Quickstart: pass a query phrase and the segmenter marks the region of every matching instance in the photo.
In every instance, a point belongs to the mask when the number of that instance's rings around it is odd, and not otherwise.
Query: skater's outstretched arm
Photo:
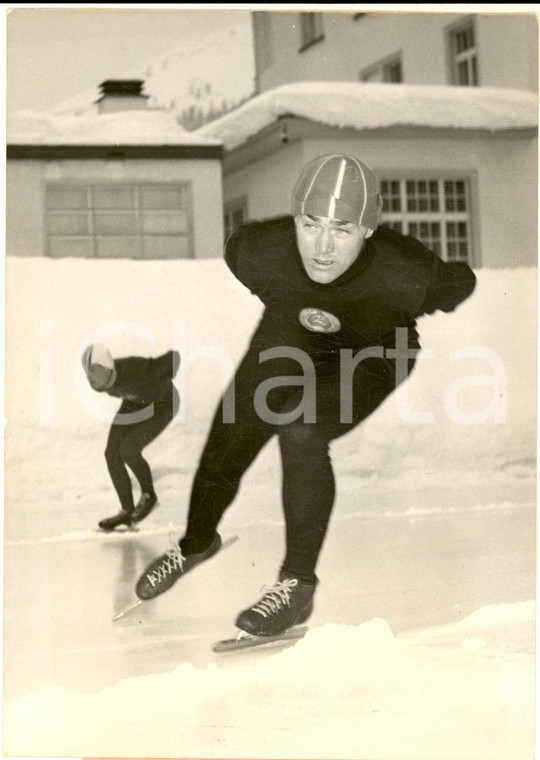
[[[431,314],[437,310],[448,312],[452,311],[472,294],[476,285],[476,276],[467,263],[463,262],[445,262],[433,254],[433,273],[427,288],[426,296],[422,309],[424,313]]]

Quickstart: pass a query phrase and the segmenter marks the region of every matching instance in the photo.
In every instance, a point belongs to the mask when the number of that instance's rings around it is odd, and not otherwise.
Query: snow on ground
[[[292,115],[340,128],[371,129],[402,125],[458,129],[481,129],[491,131],[520,128],[536,128],[538,121],[538,100],[536,94],[519,90],[481,87],[472,88],[429,85],[383,84],[347,82],[299,82],[280,86],[253,98],[232,112],[200,128],[196,134],[222,140],[227,150],[234,150],[281,116]]]
[[[534,686],[533,672],[526,656],[501,656],[484,638],[485,631],[466,619],[465,637],[458,627],[452,639],[439,647],[422,639],[396,639],[385,620],[374,619],[358,627],[327,625],[314,629],[292,648],[258,661],[256,667],[244,660],[231,670],[214,664],[198,669],[185,662],[165,674],[128,679],[100,693],[84,695],[54,687],[46,697],[30,697],[8,706],[6,747],[14,746],[12,736],[28,737],[17,745],[44,755],[64,753],[75,756],[81,752],[97,757],[115,747],[128,757],[175,756],[203,757],[324,758],[356,758],[414,760],[439,758],[475,760],[508,760],[532,757],[531,699]],[[511,625],[516,613],[532,626],[535,611],[532,604],[508,610],[508,620],[498,620],[497,609],[484,615],[484,624],[489,636],[493,629]],[[27,736],[29,715],[32,719],[32,738]]]
[[[235,614],[258,597],[263,584],[272,582],[283,551],[277,448],[272,441],[247,474],[237,501],[223,519],[223,535],[237,534],[241,540],[167,593],[113,624],[112,617],[133,600],[133,582],[150,559],[167,548],[169,531],[181,532],[192,475],[223,383],[230,375],[260,314],[260,303],[236,282],[221,260],[158,262],[9,259],[7,270],[6,465],[4,687],[4,754],[25,756],[328,758],[419,760],[527,760],[533,756],[536,322],[536,269],[479,270],[476,294],[453,314],[427,317],[418,324],[425,352],[408,384],[408,399],[390,399],[364,425],[332,446],[338,481],[337,503],[318,571],[321,583],[309,634],[294,646],[219,657],[210,653],[211,641],[232,634]],[[102,456],[109,423],[118,402],[89,390],[80,367],[81,350],[94,340],[107,343],[115,355],[156,355],[176,346],[184,359],[177,383],[183,399],[182,414],[146,452],[155,470],[161,505],[135,533],[105,536],[92,530],[98,519],[117,510]]]

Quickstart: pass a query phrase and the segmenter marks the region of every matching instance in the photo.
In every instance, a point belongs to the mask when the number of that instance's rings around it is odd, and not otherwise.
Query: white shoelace
[[[168,534],[171,545],[171,549],[168,550],[161,564],[151,573],[147,573],[147,578],[150,583],[154,587],[163,580],[165,580],[168,574],[172,573],[176,569],[182,570],[186,558],[182,554],[177,540],[172,531]]]
[[[266,618],[270,615],[280,610],[283,605],[290,606],[290,596],[291,592],[298,584],[298,580],[294,578],[285,580],[268,589],[264,596],[252,609]]]

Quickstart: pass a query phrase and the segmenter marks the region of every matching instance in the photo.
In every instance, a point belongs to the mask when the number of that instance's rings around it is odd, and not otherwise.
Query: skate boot
[[[133,514],[122,510],[117,515],[101,520],[98,524],[99,528],[105,531],[112,531],[116,528],[122,525],[126,525],[127,527],[131,527],[133,519]]]
[[[203,552],[183,556],[180,548],[177,542],[173,542],[173,547],[169,551],[155,559],[146,569],[137,582],[135,591],[138,598],[142,600],[149,600],[168,590],[177,580],[202,562],[213,556],[221,547],[221,537],[216,533],[213,541],[209,547]]]
[[[137,523],[146,518],[158,503],[157,497],[155,493],[142,493],[140,498],[133,512],[132,517],[134,523]]]
[[[304,623],[309,617],[313,610],[313,598],[317,584],[308,584],[293,577],[289,577],[282,572],[276,585],[266,590],[265,594],[256,604],[240,613],[236,620],[236,626],[252,636],[273,636],[281,634],[290,627]]]

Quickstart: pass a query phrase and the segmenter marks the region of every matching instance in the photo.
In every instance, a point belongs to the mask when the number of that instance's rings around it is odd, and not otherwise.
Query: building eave
[[[7,159],[24,160],[118,160],[132,159],[145,160],[207,159],[222,160],[223,156],[223,145],[72,145],[55,145],[7,144]]]
[[[322,140],[326,139],[339,140],[383,140],[387,139],[398,140],[410,139],[425,140],[463,140],[522,139],[535,140],[538,136],[538,130],[531,128],[518,128],[495,130],[463,128],[459,127],[433,127],[407,124],[373,128],[336,127],[303,118],[288,115],[280,117],[239,146],[231,150],[225,150],[223,167],[225,175],[283,148],[285,143],[290,144],[306,139]]]

